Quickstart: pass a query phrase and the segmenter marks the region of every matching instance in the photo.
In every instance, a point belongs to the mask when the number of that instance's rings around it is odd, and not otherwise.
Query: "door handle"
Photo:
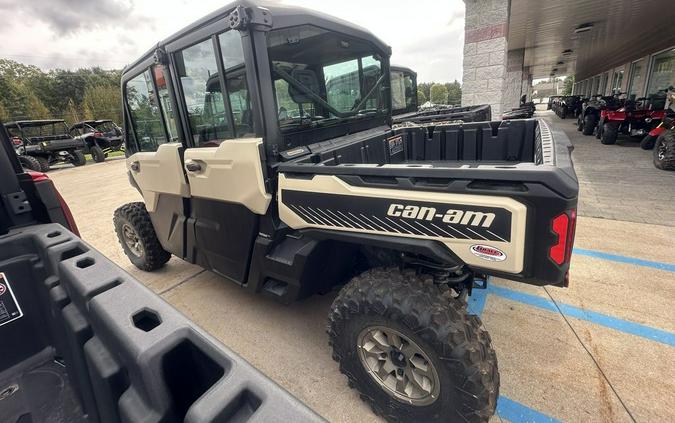
[[[193,160],[186,160],[185,165],[186,170],[189,172],[200,172],[204,169],[202,169],[202,165],[198,162]]]
[[[139,172],[140,170],[140,163],[137,161],[135,161],[130,164],[130,169],[134,172]]]

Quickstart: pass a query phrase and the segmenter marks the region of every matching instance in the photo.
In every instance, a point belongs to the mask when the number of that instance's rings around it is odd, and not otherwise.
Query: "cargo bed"
[[[332,230],[433,240],[446,245],[456,264],[467,264],[477,272],[538,284],[566,284],[569,262],[551,260],[550,250],[561,237],[552,231],[552,220],[564,213],[567,217],[568,229],[575,216],[578,184],[570,156],[572,145],[562,132],[551,130],[542,119],[519,120],[442,125],[431,128],[406,127],[393,130],[383,127],[325,142],[308,145],[303,156],[279,165],[280,217],[293,228],[307,231]],[[489,242],[489,247],[500,253],[493,259],[475,252],[481,244]],[[437,214],[417,214],[411,210],[435,210]],[[399,205],[410,211],[408,216],[401,216]],[[468,221],[460,215],[483,217]],[[455,213],[457,221],[443,213]]]

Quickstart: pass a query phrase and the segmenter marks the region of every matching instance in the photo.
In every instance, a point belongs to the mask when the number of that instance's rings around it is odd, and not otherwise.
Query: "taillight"
[[[94,136],[97,137],[102,137],[103,135],[103,133],[98,131],[94,133]]]
[[[550,247],[549,256],[556,264],[561,265],[569,261],[571,254],[574,238],[576,219],[576,210],[572,209],[557,216],[552,220],[551,229],[556,234],[557,238],[556,244]]]
[[[58,200],[68,226],[68,229],[79,237],[80,235],[79,230],[77,226],[71,211],[63,198],[56,188],[53,183],[45,173],[32,171],[27,172],[31,177],[31,178],[34,183],[41,182],[47,182],[52,184],[52,188],[56,194]]]
[[[18,146],[22,144],[22,139],[18,137],[13,137],[12,140],[13,145]]]

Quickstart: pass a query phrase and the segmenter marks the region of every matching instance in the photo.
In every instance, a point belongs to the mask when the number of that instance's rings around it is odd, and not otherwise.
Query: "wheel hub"
[[[433,403],[438,397],[440,393],[440,383],[438,374],[433,364],[421,347],[409,338],[398,331],[384,326],[372,326],[364,329],[357,338],[357,349],[360,360],[365,369],[374,381],[388,394],[399,401],[416,406],[423,406]]]
[[[128,224],[124,224],[122,228],[122,232],[124,241],[127,246],[132,253],[138,257],[142,256],[144,250],[139,238],[135,230]]]

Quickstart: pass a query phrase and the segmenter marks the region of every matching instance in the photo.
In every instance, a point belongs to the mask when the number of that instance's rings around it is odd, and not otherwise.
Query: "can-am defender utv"
[[[74,138],[84,140],[85,144],[84,154],[91,154],[94,161],[98,163],[104,161],[110,152],[124,150],[124,146],[121,128],[111,120],[90,120],[79,122],[71,126],[69,131]]]
[[[34,171],[47,172],[52,164],[63,162],[70,163],[77,167],[87,164],[82,150],[84,146],[84,141],[72,138],[64,120],[30,120],[10,122],[4,125],[10,134],[16,152],[23,167]]]
[[[276,4],[265,7],[244,0],[222,8],[162,42],[122,72],[128,175],[145,202],[127,204],[115,211],[114,225],[123,249],[135,266],[150,271],[165,265],[172,254],[210,270],[245,288],[287,303],[343,285],[331,308],[328,327],[330,345],[343,373],[376,413],[392,421],[487,421],[494,412],[499,390],[497,359],[489,337],[478,317],[467,314],[466,298],[489,274],[537,285],[566,286],[575,225],[578,185],[570,157],[571,145],[563,133],[551,130],[541,119],[437,125],[432,131],[419,127],[391,129],[389,47],[365,29],[314,11]]]
[[[427,103],[423,105],[418,105],[417,92],[417,74],[408,67],[390,65],[391,81],[392,121],[395,126],[406,126],[421,125],[433,129],[432,126],[446,123],[491,121],[491,105],[463,106]]]

